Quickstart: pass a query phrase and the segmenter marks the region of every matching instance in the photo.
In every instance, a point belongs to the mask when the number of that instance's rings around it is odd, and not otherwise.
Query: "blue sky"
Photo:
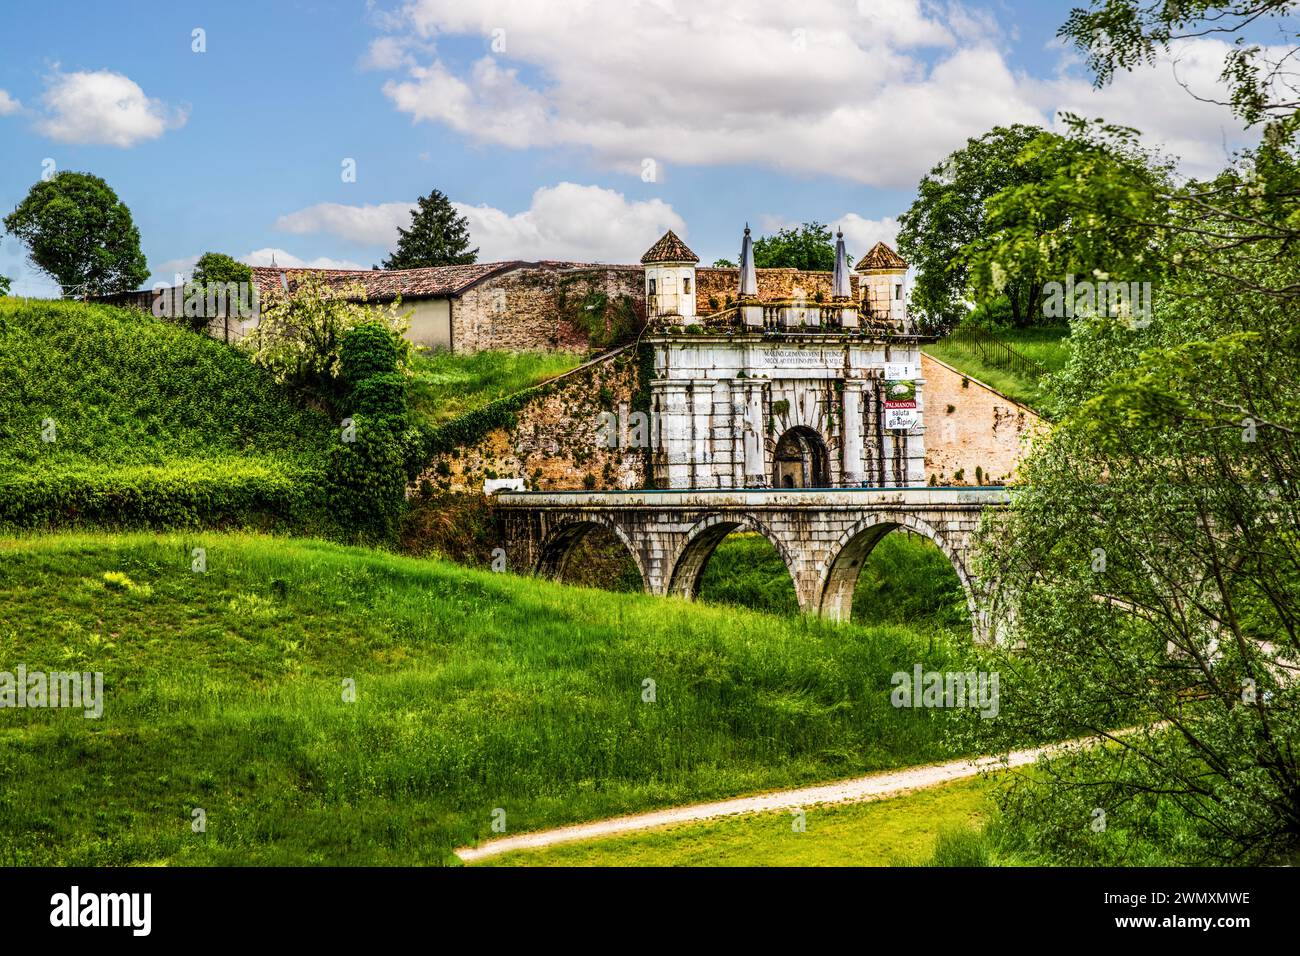
[[[803,4],[644,0],[602,4],[584,0],[370,3],[342,0],[97,3],[48,1],[7,10],[0,40],[0,210],[11,210],[47,167],[94,172],[109,181],[133,212],[155,280],[169,280],[204,250],[219,250],[256,262],[372,265],[384,256],[415,197],[439,187],[466,210],[483,258],[555,258],[630,262],[667,227],[678,229],[704,261],[734,256],[746,220],[761,231],[810,218],[843,225],[855,255],[876,239],[891,240],[919,177],[952,149],[999,122],[1052,123],[1063,107],[1131,124],[1183,158],[1187,172],[1211,172],[1244,137],[1225,110],[1195,104],[1178,86],[1174,74],[1213,94],[1223,45],[1207,40],[1097,93],[1072,53],[1053,40],[1071,5],[1051,2],[921,3],[910,0],[804,0]],[[0,273],[14,278],[17,293],[50,294],[55,287],[29,265],[13,236],[0,240]],[[348,159],[355,160],[355,182],[341,175]],[[205,52],[194,52],[194,30],[202,30]]]

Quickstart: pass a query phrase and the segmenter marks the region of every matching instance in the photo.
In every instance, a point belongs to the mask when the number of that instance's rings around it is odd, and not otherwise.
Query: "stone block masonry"
[[[698,593],[701,574],[712,552],[727,535],[740,529],[760,533],[772,543],[789,571],[801,609],[837,620],[850,619],[853,593],[866,556],[885,535],[899,527],[929,537],[951,561],[964,589],[976,641],[993,641],[992,599],[970,568],[970,556],[983,511],[1006,506],[1007,494],[999,489],[914,489],[701,490],[594,493],[505,493],[495,500],[509,570],[561,579],[570,553],[589,534],[604,528],[621,540],[637,565],[646,592],[691,599]]]

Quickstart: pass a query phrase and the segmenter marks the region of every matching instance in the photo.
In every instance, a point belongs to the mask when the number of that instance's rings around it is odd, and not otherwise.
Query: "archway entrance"
[[[828,486],[828,464],[829,458],[825,443],[817,432],[804,426],[796,426],[783,434],[776,445],[772,486],[776,488],[819,488]]]

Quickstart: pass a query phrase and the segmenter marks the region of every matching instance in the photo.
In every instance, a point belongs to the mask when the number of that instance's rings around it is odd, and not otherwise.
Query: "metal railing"
[[[1047,369],[1044,365],[1023,355],[988,331],[982,328],[963,325],[953,330],[948,337],[954,342],[968,346],[979,355],[980,359],[990,365],[1007,369],[1025,377],[1033,378],[1046,373]]]

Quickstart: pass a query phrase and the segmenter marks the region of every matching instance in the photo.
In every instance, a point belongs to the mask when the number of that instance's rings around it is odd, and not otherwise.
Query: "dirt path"
[[[1022,766],[1034,762],[1043,754],[1054,755],[1081,745],[1079,741],[1011,752],[1007,764],[998,757],[966,758],[949,762],[880,773],[834,783],[625,816],[600,821],[488,840],[476,847],[464,847],[454,851],[461,860],[468,863],[515,850],[532,849],[738,814],[768,812],[809,806],[879,799],[974,776],[985,770]]]

